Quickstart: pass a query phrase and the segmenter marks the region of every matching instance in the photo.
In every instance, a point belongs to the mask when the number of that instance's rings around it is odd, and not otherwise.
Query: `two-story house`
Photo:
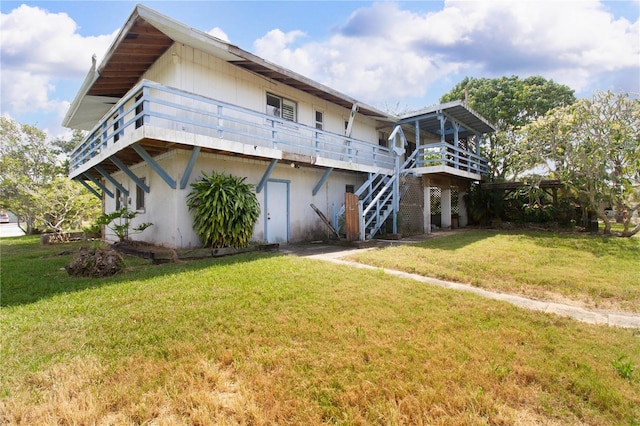
[[[440,188],[438,207],[441,227],[451,226],[452,213],[459,205],[451,190],[463,192],[486,171],[486,161],[479,156],[480,140],[494,128],[460,101],[437,106],[400,117],[394,116],[138,4],[125,23],[101,63],[93,65],[64,119],[63,126],[89,131],[87,137],[72,152],[69,177],[83,183],[103,201],[103,210],[110,212],[126,206],[141,213],[133,220],[155,224],[138,237],[152,243],[180,249],[200,246],[186,203],[191,183],[213,170],[247,178],[245,182],[254,184],[262,212],[253,232],[253,240],[278,243],[324,239],[332,232],[320,216],[341,234],[346,217],[356,209],[356,239],[367,239],[386,229],[396,233],[398,225],[428,233],[432,227],[433,188]],[[354,200],[354,206],[345,205],[345,199]],[[460,225],[464,225],[464,216],[461,211]]]

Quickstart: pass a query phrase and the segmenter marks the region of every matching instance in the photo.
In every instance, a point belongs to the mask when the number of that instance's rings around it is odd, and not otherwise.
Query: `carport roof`
[[[440,134],[440,116],[444,116],[461,124],[463,128],[461,136],[463,136],[467,133],[476,133],[483,134],[495,132],[496,128],[487,120],[478,113],[472,109],[464,101],[453,101],[446,103],[432,106],[405,114],[400,117],[399,124],[413,124],[417,121],[421,130],[436,134]]]

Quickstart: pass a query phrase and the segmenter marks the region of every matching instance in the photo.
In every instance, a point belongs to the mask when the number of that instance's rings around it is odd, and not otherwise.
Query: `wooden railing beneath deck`
[[[184,132],[258,146],[278,149],[289,153],[343,161],[389,169],[394,167],[394,157],[390,148],[325,131],[199,95],[144,80],[133,88],[110,110],[70,155],[70,172],[74,171],[104,150],[115,146],[116,151],[127,146],[117,146],[123,143],[124,136],[142,126],[151,126],[179,132]]]

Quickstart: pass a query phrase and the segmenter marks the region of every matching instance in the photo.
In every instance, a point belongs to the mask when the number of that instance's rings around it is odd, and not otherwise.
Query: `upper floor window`
[[[378,132],[378,138],[379,146],[388,147],[388,141],[389,135],[387,132],[379,131]]]
[[[269,115],[281,118],[285,120],[292,121],[296,122],[297,118],[297,103],[289,99],[284,98],[267,92],[266,113]]]
[[[317,111],[316,109],[315,114],[315,125],[316,129],[321,130],[323,130],[323,112],[321,111]]]

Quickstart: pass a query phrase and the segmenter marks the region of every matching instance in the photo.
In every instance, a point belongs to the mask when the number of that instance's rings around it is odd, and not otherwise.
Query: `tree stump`
[[[106,277],[114,275],[122,269],[124,262],[122,257],[118,252],[111,248],[94,249],[92,248],[81,248],[78,254],[70,264],[64,267],[70,276],[83,277]]]

